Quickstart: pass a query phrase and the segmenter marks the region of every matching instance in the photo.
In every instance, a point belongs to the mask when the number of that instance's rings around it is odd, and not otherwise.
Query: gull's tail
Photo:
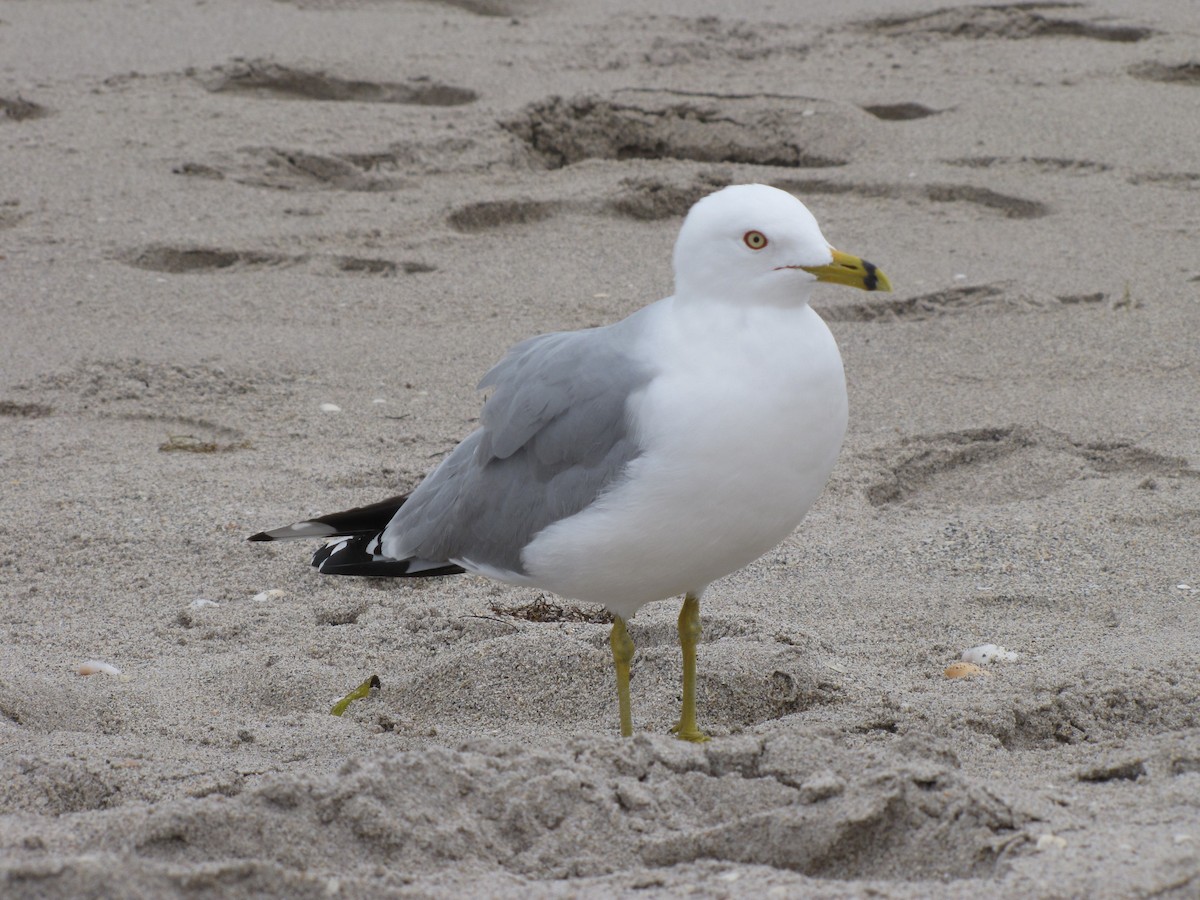
[[[405,494],[393,497],[368,505],[338,512],[251,535],[249,541],[264,541],[323,538],[329,541],[314,553],[311,563],[323,574],[352,575],[383,577],[429,577],[464,573],[464,569],[454,564],[414,559],[402,560],[391,559],[380,554],[380,539],[385,528],[410,495]]]

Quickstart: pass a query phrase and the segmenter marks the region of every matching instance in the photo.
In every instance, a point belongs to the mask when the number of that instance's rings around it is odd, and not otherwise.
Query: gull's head
[[[696,202],[685,219],[674,249],[676,297],[725,299],[730,302],[791,306],[805,304],[816,282],[829,282],[871,290],[891,291],[889,280],[872,263],[830,247],[811,212],[790,193],[765,185],[751,184],[726,187]]]

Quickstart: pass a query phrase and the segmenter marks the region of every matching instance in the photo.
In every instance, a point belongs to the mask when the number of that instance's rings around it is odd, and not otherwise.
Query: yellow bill
[[[817,277],[818,281],[845,285],[871,291],[877,290],[890,292],[892,288],[888,277],[873,264],[856,256],[832,248],[833,262],[819,266],[800,266],[806,271]]]

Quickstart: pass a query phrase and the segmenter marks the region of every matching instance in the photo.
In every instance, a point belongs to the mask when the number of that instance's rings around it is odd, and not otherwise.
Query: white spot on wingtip
[[[292,532],[300,536],[307,537],[331,537],[337,534],[336,530],[326,524],[313,521],[305,521],[292,524],[276,531],[275,533],[281,534],[286,531]]]

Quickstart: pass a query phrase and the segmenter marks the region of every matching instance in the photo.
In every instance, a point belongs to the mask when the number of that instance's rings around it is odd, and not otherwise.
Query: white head
[[[730,186],[698,200],[686,216],[674,249],[675,294],[680,298],[708,298],[767,305],[796,306],[806,304],[817,281],[827,281],[873,290],[890,290],[889,280],[870,263],[833,249],[825,239],[814,217],[799,200],[782,190],[760,184]]]

